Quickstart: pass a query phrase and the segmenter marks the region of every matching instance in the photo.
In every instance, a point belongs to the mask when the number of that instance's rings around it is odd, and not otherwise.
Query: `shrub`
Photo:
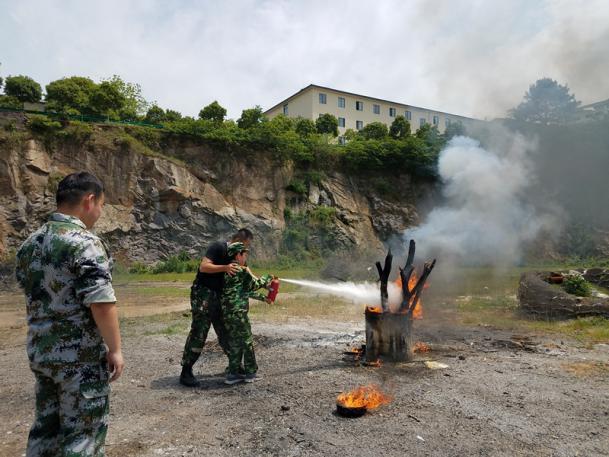
[[[55,133],[60,130],[62,126],[60,122],[53,120],[46,116],[42,115],[28,115],[28,126],[32,132],[42,134],[51,134]]]
[[[566,277],[562,285],[564,289],[567,293],[583,297],[587,297],[591,295],[591,288],[590,284],[582,277],[584,276],[574,274]]]
[[[70,121],[69,125],[65,128],[63,132],[65,136],[75,140],[79,142],[83,142],[89,139],[93,132],[93,127],[89,124],[83,122],[77,121]]]
[[[315,225],[328,228],[332,225],[336,216],[337,212],[336,208],[323,205],[320,205],[309,211],[308,216],[309,222],[311,222]]]
[[[0,95],[0,108],[12,109],[16,109],[19,110],[23,109],[23,103],[13,96],[4,95]]]
[[[199,260],[191,258],[184,250],[177,255],[171,256],[155,265],[151,270],[152,274],[167,273],[177,273],[194,272],[198,270],[199,266]]]
[[[129,267],[128,272],[131,274],[142,274],[151,273],[151,268],[147,265],[141,262],[135,262]]]
[[[286,186],[286,190],[291,191],[299,195],[306,195],[308,191],[307,187],[305,183],[305,182],[300,179],[295,178],[290,181],[290,183]]]

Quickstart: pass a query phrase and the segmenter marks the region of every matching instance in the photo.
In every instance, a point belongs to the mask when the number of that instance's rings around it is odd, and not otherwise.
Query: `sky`
[[[609,0],[568,1],[564,0],[412,0],[286,1],[244,0],[206,1],[114,0],[96,1],[68,0],[0,0],[0,76],[26,74],[43,85],[65,76],[88,76],[96,81],[117,74],[128,82],[139,83],[146,99],[195,117],[201,108],[215,100],[228,109],[228,116],[237,119],[243,109],[259,105],[266,110],[311,83],[379,98],[482,119],[502,117],[520,102],[529,86],[542,77],[550,77],[567,86],[583,104],[609,99]]]

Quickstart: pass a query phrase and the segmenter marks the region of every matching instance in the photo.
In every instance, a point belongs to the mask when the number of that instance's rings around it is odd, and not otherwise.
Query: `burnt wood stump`
[[[420,277],[413,276],[415,272],[414,262],[415,248],[415,242],[410,240],[408,255],[404,268],[400,268],[400,276],[402,296],[400,303],[394,304],[393,309],[388,299],[388,282],[391,270],[393,257],[390,250],[385,259],[384,265],[376,261],[380,284],[381,306],[377,307],[367,307],[365,312],[366,332],[366,362],[375,362],[380,359],[394,362],[409,361],[414,357],[413,313],[419,301],[423,288],[428,277],[435,265],[435,260],[425,263]]]
[[[365,312],[366,330],[366,361],[370,362],[374,362],[380,359],[395,362],[399,362],[412,360],[414,356],[414,336],[412,330],[413,319],[408,314],[404,313],[378,312],[376,308],[367,308]]]

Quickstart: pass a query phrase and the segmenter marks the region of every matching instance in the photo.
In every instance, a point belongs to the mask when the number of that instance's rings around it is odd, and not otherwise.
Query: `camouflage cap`
[[[227,252],[229,257],[232,257],[239,253],[249,250],[245,247],[245,244],[241,242],[235,242],[228,245],[228,247]]]

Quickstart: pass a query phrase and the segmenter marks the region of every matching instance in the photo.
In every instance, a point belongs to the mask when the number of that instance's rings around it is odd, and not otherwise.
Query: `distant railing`
[[[87,115],[73,115],[48,111],[41,111],[29,110],[14,108],[8,108],[0,107],[0,112],[10,112],[43,115],[58,120],[71,120],[83,122],[96,123],[126,125],[130,125],[155,128],[159,130],[165,128],[159,124],[155,124],[134,120],[113,120],[105,116]]]

